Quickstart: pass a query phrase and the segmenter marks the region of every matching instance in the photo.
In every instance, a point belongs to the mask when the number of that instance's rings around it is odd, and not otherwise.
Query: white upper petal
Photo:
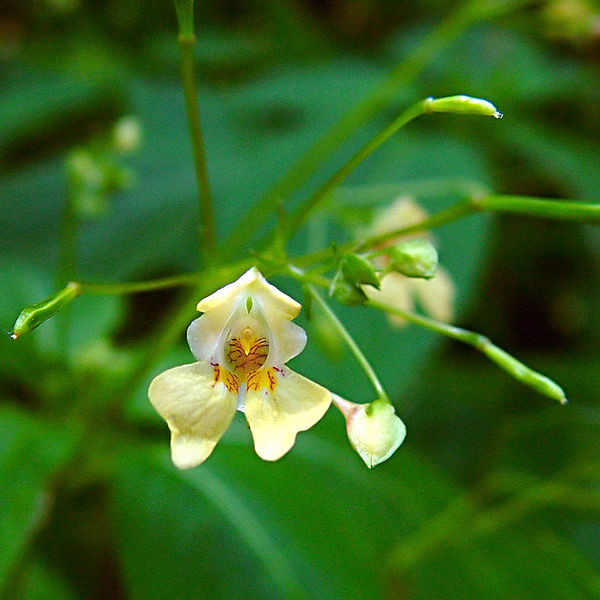
[[[252,267],[236,281],[223,287],[199,302],[196,308],[202,312],[207,312],[225,305],[229,307],[229,314],[233,311],[241,298],[249,296],[260,301],[266,313],[280,313],[283,318],[294,319],[300,311],[301,305],[274,286],[268,283],[256,267]]]
[[[224,329],[232,331],[234,335],[247,325],[245,321],[264,324],[265,331],[256,331],[257,335],[268,337],[270,354],[269,362],[283,363],[302,352],[306,343],[306,335],[303,329],[290,321],[299,313],[301,305],[266,281],[254,266],[235,282],[226,286],[199,302],[198,309],[205,313],[190,324],[187,334],[188,343],[195,357],[199,360],[209,361],[215,359],[221,362],[225,338],[229,332]],[[247,298],[252,300],[250,314],[247,309]]]

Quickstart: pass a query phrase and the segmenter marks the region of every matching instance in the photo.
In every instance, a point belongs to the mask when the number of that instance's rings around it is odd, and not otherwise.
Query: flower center
[[[264,364],[267,358],[269,351],[269,343],[266,337],[257,337],[254,331],[250,328],[246,327],[240,333],[238,337],[233,337],[228,340],[225,345],[224,352],[229,368],[237,375],[244,378],[261,368]]]

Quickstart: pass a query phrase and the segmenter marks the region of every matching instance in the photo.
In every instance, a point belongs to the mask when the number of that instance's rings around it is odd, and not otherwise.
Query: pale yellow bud
[[[142,132],[140,122],[136,117],[130,116],[124,116],[115,125],[113,131],[113,140],[116,148],[119,152],[126,153],[136,150],[141,145]]]
[[[406,428],[404,424],[396,414],[393,406],[387,402],[378,400],[370,404],[356,404],[333,394],[333,402],[343,415],[346,421],[348,438],[351,444],[361,457],[367,466],[371,468],[388,459],[402,443],[406,435]]]

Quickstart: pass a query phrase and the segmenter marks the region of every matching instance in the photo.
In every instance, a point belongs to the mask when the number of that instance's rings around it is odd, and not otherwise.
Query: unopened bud
[[[125,116],[118,120],[113,129],[113,141],[114,145],[119,152],[126,153],[132,152],[140,146],[142,134],[141,127],[138,119],[132,116]]]
[[[343,415],[346,421],[348,438],[352,446],[359,454],[367,466],[371,468],[388,459],[404,441],[406,434],[406,428],[404,424],[396,414],[393,406],[387,402],[380,399],[368,404],[356,404],[333,394],[333,402]]]
[[[375,269],[371,263],[367,259],[362,256],[354,254],[345,254],[340,261],[340,265],[345,279],[350,283],[356,285],[371,285],[378,289],[380,288],[380,282]]]
[[[453,113],[477,115],[490,116],[497,118],[502,118],[503,114],[498,111],[493,104],[485,100],[464,95],[451,96],[435,99],[431,97],[424,100],[426,112],[434,112]]]
[[[27,307],[23,309],[15,322],[11,336],[14,339],[34,329],[53,316],[65,307],[76,297],[81,293],[81,288],[79,284],[75,282],[70,282],[67,286],[47,299],[43,301]]]
[[[348,282],[344,276],[342,269],[340,268],[336,273],[330,284],[329,291],[329,296],[333,297],[342,304],[354,306],[363,305],[368,299],[365,293],[358,285]]]
[[[437,251],[431,242],[423,237],[419,239],[410,240],[400,243],[390,249],[389,255],[390,259],[389,265],[389,269],[397,271],[409,277],[429,279],[434,276],[438,265],[438,255]]]

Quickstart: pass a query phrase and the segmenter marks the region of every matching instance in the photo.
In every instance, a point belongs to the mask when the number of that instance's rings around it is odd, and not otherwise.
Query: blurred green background
[[[333,410],[277,464],[264,463],[253,454],[249,432],[240,414],[206,464],[179,473],[169,462],[167,428],[145,399],[148,382],[159,370],[193,360],[180,333],[175,347],[158,344],[161,318],[176,306],[181,295],[171,290],[124,297],[87,296],[77,299],[71,310],[15,342],[0,336],[0,599],[261,599],[600,598],[600,464],[599,355],[600,235],[598,228],[516,217],[476,216],[436,231],[441,261],[458,285],[457,323],[478,331],[564,386],[571,403],[562,408],[517,383],[473,351],[410,327],[396,331],[382,316],[363,309],[335,308],[383,378],[409,431],[405,443],[390,460],[369,472],[348,444],[342,417]],[[464,93],[491,100],[506,116],[500,121],[445,115],[428,116],[408,126],[357,169],[327,208],[292,243],[296,254],[348,236],[377,208],[408,192],[432,212],[452,204],[466,185],[482,185],[497,192],[600,201],[600,38],[600,8],[584,0],[472,2],[468,11],[453,3],[351,0],[197,1],[199,99],[221,238],[319,136],[374,89],[399,62],[405,65],[388,103],[336,153],[292,201],[312,189],[402,109],[420,98]],[[4,0],[0,14],[0,326],[8,331],[22,307],[45,298],[56,289],[61,223],[66,197],[77,203],[80,218],[77,276],[90,281],[126,281],[197,269],[197,217],[194,175],[180,83],[174,11],[168,0],[48,0],[32,3]],[[339,340],[300,315],[309,335],[308,349],[292,363],[294,369],[358,403],[374,399],[367,381]],[[116,121],[132,116],[143,132],[136,151],[120,154],[111,141]],[[300,301],[301,290],[282,278],[274,281]],[[424,39],[437,40],[430,55],[422,50]]]

